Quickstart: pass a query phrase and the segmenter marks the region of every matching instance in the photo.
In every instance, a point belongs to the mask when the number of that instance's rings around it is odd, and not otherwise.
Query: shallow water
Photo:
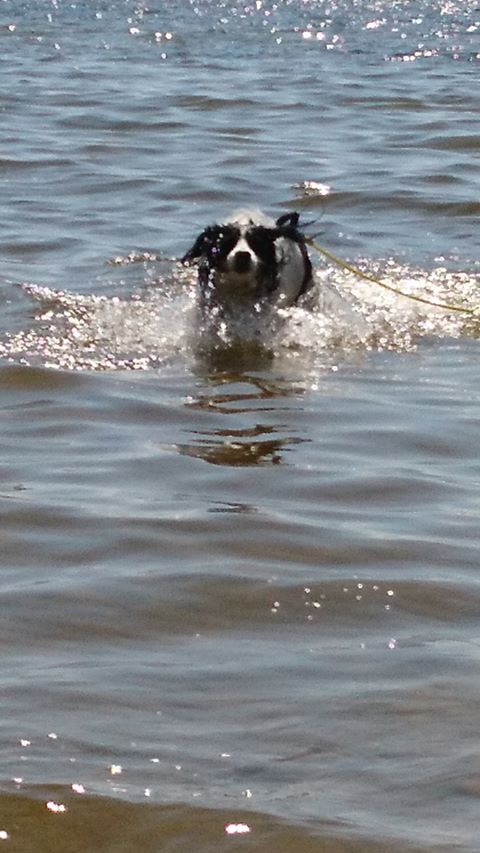
[[[480,10],[475,2],[239,2],[143,3],[94,0],[90,5],[6,0],[0,7],[0,230],[1,602],[2,606],[0,840],[18,851],[221,851],[241,846],[257,852],[478,851],[480,778],[478,735],[480,641],[478,404],[479,315],[435,308],[359,279],[313,251],[316,285],[310,302],[272,318],[239,317],[235,327],[206,327],[196,308],[195,275],[177,263],[201,228],[243,205],[260,206],[272,215],[298,209],[320,243],[404,293],[469,308],[479,306],[478,199]]]

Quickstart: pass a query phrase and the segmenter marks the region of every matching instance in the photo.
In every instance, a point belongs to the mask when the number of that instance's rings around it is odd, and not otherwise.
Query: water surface
[[[177,263],[200,229],[241,206],[261,207],[272,216],[296,208],[321,243],[405,293],[460,306],[478,306],[479,9],[474,2],[213,2],[6,2],[0,8],[0,300],[1,693],[0,839],[17,851],[226,851],[241,846],[257,852],[478,851],[480,776],[478,737],[479,687],[479,325],[477,315],[432,307],[379,288],[313,253],[316,285],[311,304],[287,310],[279,322],[255,328],[248,318],[209,337],[198,317],[194,274]]]

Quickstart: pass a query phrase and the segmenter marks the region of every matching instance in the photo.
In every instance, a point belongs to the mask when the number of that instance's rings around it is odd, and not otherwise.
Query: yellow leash
[[[436,302],[420,296],[406,293],[399,289],[382,281],[374,275],[364,272],[354,265],[344,260],[325,248],[321,246],[313,239],[306,237],[305,242],[319,253],[339,267],[363,279],[395,294],[411,300],[445,310],[451,312],[457,312],[477,316],[480,312],[480,308],[476,308],[453,304]]]

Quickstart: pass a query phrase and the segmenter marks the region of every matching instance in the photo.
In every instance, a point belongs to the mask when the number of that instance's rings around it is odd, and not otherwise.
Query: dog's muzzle
[[[232,259],[232,267],[233,271],[239,274],[244,274],[250,272],[253,266],[252,262],[252,258],[250,253],[246,251],[239,251],[235,253]]]

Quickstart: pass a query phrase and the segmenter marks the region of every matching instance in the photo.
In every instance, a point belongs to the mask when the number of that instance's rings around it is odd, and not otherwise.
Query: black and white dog
[[[233,307],[239,303],[245,305],[258,303],[265,300],[280,307],[292,306],[313,285],[312,268],[306,246],[305,236],[299,229],[299,214],[295,212],[282,215],[275,221],[256,211],[238,211],[226,223],[209,226],[199,235],[191,248],[182,259],[182,263],[198,262],[198,276],[203,306],[221,305]]]

